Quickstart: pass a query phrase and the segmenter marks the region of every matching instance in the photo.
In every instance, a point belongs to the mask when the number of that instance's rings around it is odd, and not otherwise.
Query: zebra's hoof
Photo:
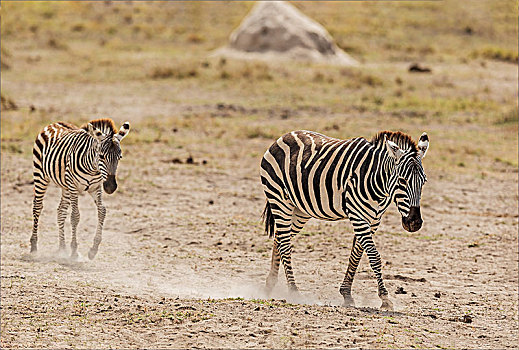
[[[305,298],[296,287],[294,290],[293,288],[289,288],[288,293],[286,297],[286,299],[289,303],[293,303],[298,304],[305,303],[306,299]]]
[[[66,248],[64,248],[60,247],[57,253],[57,257],[61,259],[66,259],[68,258],[68,254]]]
[[[289,294],[294,295],[298,295],[300,294],[299,290],[296,285],[289,285],[288,290]]]
[[[270,285],[265,285],[263,288],[262,293],[263,291],[263,293],[266,297],[270,297],[271,293],[272,293],[273,287],[269,286]]]
[[[88,254],[88,258],[91,260],[93,260],[95,257],[97,253],[97,251],[89,250]]]
[[[269,276],[266,281],[264,288],[264,292],[269,296],[277,283],[277,276],[275,277],[271,277]]]
[[[380,308],[381,310],[392,311],[393,311],[393,303],[387,298],[383,299],[382,300],[382,304]]]
[[[344,300],[343,305],[345,307],[355,307],[355,304],[353,299],[350,294],[350,296],[344,296]]]

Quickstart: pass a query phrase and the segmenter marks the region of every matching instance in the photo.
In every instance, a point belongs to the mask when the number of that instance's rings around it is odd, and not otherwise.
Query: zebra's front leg
[[[71,241],[71,259],[77,259],[78,255],[77,250],[78,245],[77,244],[77,228],[80,219],[80,215],[78,205],[78,195],[77,191],[73,190],[70,193],[70,200],[72,208],[71,217],[72,234]]]
[[[356,238],[360,243],[362,247],[366,252],[372,269],[377,279],[378,285],[378,294],[382,302],[381,309],[393,310],[393,305],[388,296],[388,292],[385,286],[382,278],[381,267],[381,259],[380,255],[377,250],[370,231],[366,232],[358,233],[356,229]]]
[[[58,230],[59,238],[59,249],[61,253],[66,249],[64,229],[67,213],[70,203],[70,196],[69,192],[65,189],[63,189],[61,199],[57,211]]]
[[[351,290],[354,277],[358,266],[363,254],[364,250],[360,243],[356,238],[354,235],[352,247],[350,254],[348,266],[346,274],[344,279],[341,285],[339,290],[344,299],[343,306],[350,306],[354,307],[354,301],[351,295]]]
[[[273,244],[271,263],[271,268],[268,276],[266,282],[266,286],[265,286],[267,294],[271,294],[270,293],[276,284],[278,280],[278,274],[280,263],[280,256],[276,239],[274,237]]]
[[[97,254],[99,245],[102,239],[102,232],[105,218],[106,214],[106,208],[102,202],[102,190],[100,185],[98,188],[89,193],[92,197],[97,207],[98,222],[95,235],[93,244],[91,248],[88,253],[89,260],[93,260]]]

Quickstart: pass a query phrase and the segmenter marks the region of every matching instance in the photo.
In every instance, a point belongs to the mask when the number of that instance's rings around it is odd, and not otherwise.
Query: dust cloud
[[[334,300],[323,300],[308,292],[298,293],[290,293],[280,272],[279,282],[269,294],[265,289],[263,278],[253,278],[245,276],[238,276],[230,277],[226,271],[219,270],[205,271],[195,271],[192,267],[185,265],[178,265],[165,272],[161,269],[154,269],[139,261],[112,261],[108,263],[90,260],[79,252],[77,259],[70,258],[70,252],[66,250],[49,252],[41,251],[31,254],[23,254],[21,260],[42,264],[57,264],[72,271],[81,273],[75,277],[91,283],[102,285],[115,291],[141,295],[160,296],[169,298],[212,299],[242,298],[247,300],[254,299],[269,299],[282,300],[292,304],[340,306],[343,299],[339,297]],[[368,305],[365,299],[362,305]]]

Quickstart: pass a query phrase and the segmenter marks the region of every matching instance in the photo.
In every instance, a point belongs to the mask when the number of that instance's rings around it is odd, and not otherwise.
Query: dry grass
[[[465,6],[450,1],[419,3],[295,3],[301,10],[325,25],[341,46],[366,63],[362,68],[346,68],[302,63],[284,64],[209,58],[208,51],[225,44],[228,35],[252,5],[246,2],[220,3],[128,3],[76,2],[64,4],[48,2],[3,3],[2,34],[2,55],[9,58],[10,70],[3,69],[2,90],[20,109],[2,113],[2,142],[28,143],[21,150],[28,155],[34,134],[44,125],[59,118],[80,123],[98,113],[97,103],[106,115],[116,115],[121,109],[127,111],[120,118],[131,119],[137,123],[128,143],[154,146],[157,142],[176,147],[192,147],[203,134],[205,146],[219,156],[226,153],[213,150],[215,146],[232,147],[244,142],[251,142],[234,156],[255,157],[262,153],[266,141],[293,129],[313,129],[338,137],[369,136],[380,129],[402,130],[417,133],[427,129],[433,138],[434,148],[429,165],[441,171],[477,172],[491,165],[516,167],[517,163],[517,84],[513,66],[486,60],[511,61],[517,56],[516,38],[517,22],[512,2],[483,1]],[[434,73],[424,75],[407,73],[407,67],[415,60],[426,60]],[[53,89],[78,89],[78,94],[64,105]],[[23,91],[15,82],[32,83],[33,91]],[[41,91],[51,91],[49,96],[42,98]],[[225,11],[226,16],[214,16]]]
[[[487,47],[478,51],[474,51],[472,54],[473,57],[483,57],[483,58],[513,63],[518,64],[518,55],[517,51],[493,47]]]
[[[469,5],[451,0],[450,1],[410,3],[406,2],[377,3],[363,2],[335,2],[331,3],[299,2],[293,3],[301,10],[324,25],[334,37],[338,44],[362,60],[418,60],[425,59],[433,61],[470,56],[471,52],[489,47],[517,54],[517,5],[515,1],[480,1]],[[91,40],[107,43],[113,40],[122,40],[134,48],[161,45],[183,46],[195,51],[205,51],[224,45],[229,34],[254,4],[249,2],[180,2],[176,3],[116,2],[74,2],[65,5],[53,2],[8,2],[3,4],[2,33],[4,39],[30,39],[32,44],[43,44],[52,38],[58,41],[78,41]]]

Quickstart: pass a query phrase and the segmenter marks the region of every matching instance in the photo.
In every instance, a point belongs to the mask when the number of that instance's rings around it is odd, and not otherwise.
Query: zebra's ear
[[[421,159],[423,159],[425,156],[429,147],[429,138],[426,132],[425,132],[420,136],[419,141],[417,146],[419,151],[418,154]]]
[[[125,122],[121,127],[118,133],[113,136],[113,141],[115,142],[119,142],[129,133],[130,129],[130,124],[129,122]]]
[[[87,126],[88,130],[87,130],[90,135],[93,136],[94,134],[94,130],[95,130],[94,126],[90,123],[88,123]]]
[[[89,123],[88,124],[88,134],[93,137],[97,140],[99,141],[102,139],[103,135],[103,134],[100,130],[93,126],[93,124]]]
[[[389,140],[387,140],[385,141],[386,145],[386,148],[390,156],[394,158],[398,161],[402,155],[404,153],[403,152],[396,143],[393,142]]]

